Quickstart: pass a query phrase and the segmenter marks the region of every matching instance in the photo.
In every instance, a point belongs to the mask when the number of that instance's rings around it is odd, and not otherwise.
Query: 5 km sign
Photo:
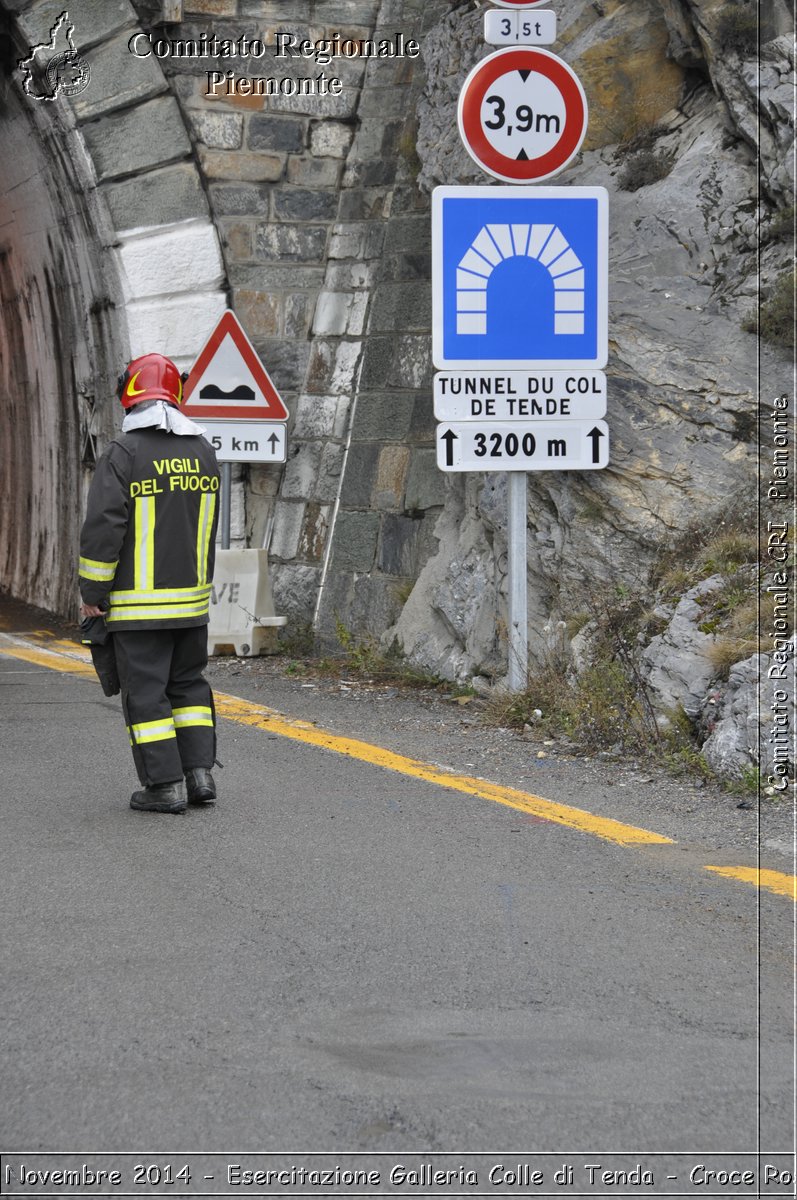
[[[286,426],[284,422],[259,421],[255,422],[231,421],[227,422],[213,419],[205,419],[206,438],[214,448],[219,462],[268,462],[281,463],[286,461]]]
[[[288,412],[272,381],[234,313],[228,310],[223,314],[192,367],[184,389],[184,413],[207,428],[206,438],[214,445],[219,462],[286,462],[286,424]]]

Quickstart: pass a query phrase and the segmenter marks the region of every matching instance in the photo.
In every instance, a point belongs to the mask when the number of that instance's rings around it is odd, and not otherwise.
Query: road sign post
[[[220,510],[219,519],[221,538],[221,549],[230,549],[231,531],[231,464],[223,461],[220,465],[221,484],[220,491]]]
[[[508,487],[508,514],[507,529],[508,551],[508,687],[511,692],[524,691],[528,683],[528,665],[527,532],[527,479],[525,474],[516,473],[509,476]]]
[[[508,472],[507,518],[509,637],[508,686],[512,692],[524,689],[528,673],[527,559],[527,475],[530,471],[603,469],[609,462],[609,432],[605,423],[608,289],[608,196],[605,188],[521,186],[549,179],[575,159],[586,135],[589,108],[581,82],[566,62],[540,46],[556,39],[556,15],[536,8],[545,0],[492,0],[500,9],[485,13],[485,40],[503,46],[475,65],[462,86],[457,120],[464,147],[484,172],[515,187],[436,187],[432,204],[433,364],[438,467],[445,472],[498,470]]]

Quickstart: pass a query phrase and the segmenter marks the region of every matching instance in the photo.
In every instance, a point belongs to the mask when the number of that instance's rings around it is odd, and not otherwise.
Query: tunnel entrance
[[[76,558],[83,497],[98,448],[112,433],[114,382],[127,351],[124,316],[119,301],[119,285],[89,167],[61,102],[36,101],[23,93],[14,72],[18,60],[30,52],[11,15],[0,6],[0,160],[4,165],[0,181],[0,591],[52,612],[73,616],[76,610]]]

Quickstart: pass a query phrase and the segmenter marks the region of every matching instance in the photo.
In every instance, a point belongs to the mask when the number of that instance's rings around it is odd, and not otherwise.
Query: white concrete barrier
[[[287,618],[275,614],[268,569],[268,553],[262,549],[217,550],[208,629],[208,652],[212,656],[232,647],[237,656],[245,657],[274,652],[276,648],[276,629],[287,624]]]

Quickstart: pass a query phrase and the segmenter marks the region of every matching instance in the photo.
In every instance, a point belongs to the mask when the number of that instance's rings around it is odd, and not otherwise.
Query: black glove
[[[118,694],[121,690],[112,636],[106,626],[105,617],[85,617],[80,623],[81,643],[89,646],[94,667],[105,695],[110,696]]]

